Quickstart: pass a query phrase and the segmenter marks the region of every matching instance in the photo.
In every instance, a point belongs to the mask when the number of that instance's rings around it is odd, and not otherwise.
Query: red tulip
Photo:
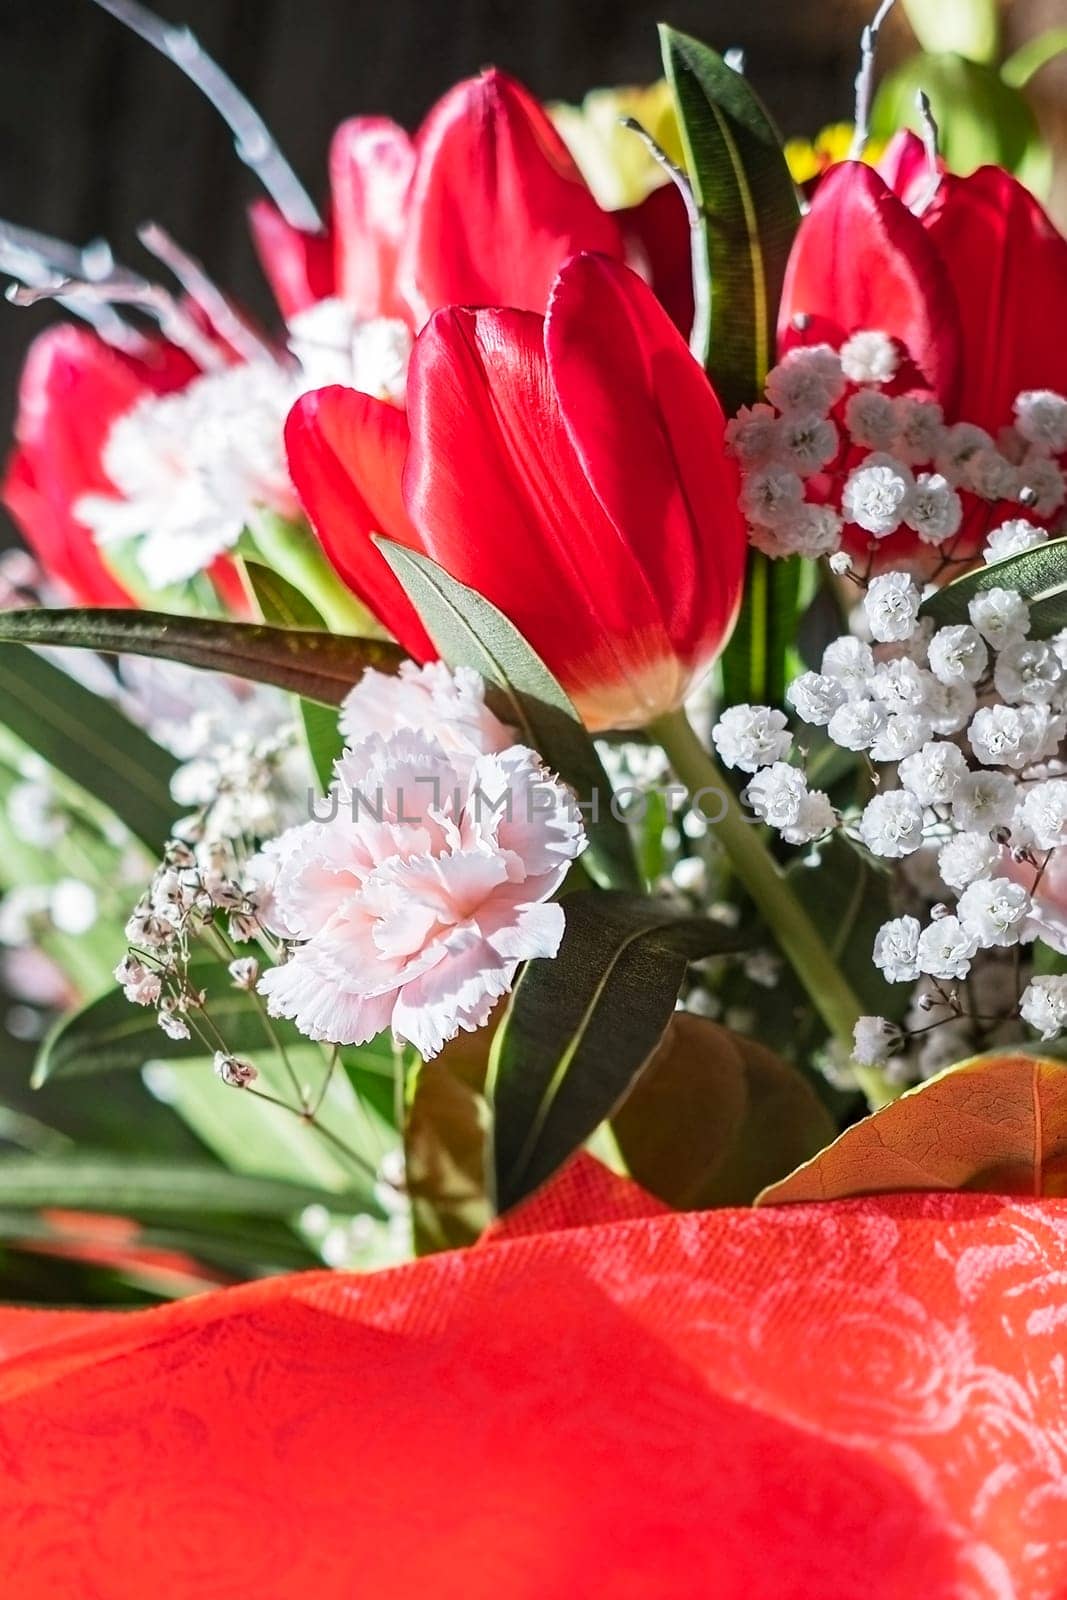
[[[826,340],[837,345],[859,328],[877,328],[899,339],[945,409],[948,421],[967,420],[995,434],[1012,421],[1012,403],[1019,392],[1040,387],[1067,394],[1067,244],[1030,193],[1006,172],[988,166],[965,178],[943,173],[934,199],[917,217],[904,201],[917,199],[915,146],[899,146],[887,170],[898,193],[868,166],[844,162],[823,178],[794,245],[783,293],[779,332],[783,348]]]
[[[249,208],[249,222],[254,244],[261,266],[283,316],[288,319],[334,293],[335,284],[332,240],[326,232],[318,234],[301,230],[288,222],[271,202],[260,199]]]
[[[404,423],[375,399],[335,387],[299,400],[286,430],[291,473],[309,515],[338,570],[416,654],[427,653],[397,601],[398,588],[368,537],[373,529],[418,546],[458,579],[477,589],[510,617],[568,689],[591,728],[639,726],[679,704],[726,642],[739,604],[746,551],[734,469],[723,448],[724,418],[713,391],[653,293],[628,268],[588,253],[570,260],[556,279],[546,318],[525,311],[450,309],[437,312],[416,343],[408,384],[410,439],[403,475],[403,514],[397,507],[389,456],[397,455]]]
[[[112,423],[145,396],[181,387],[195,370],[182,354],[161,342],[145,343],[143,360],[117,353],[87,329],[59,325],[40,335],[30,349],[20,383],[15,449],[0,494],[47,574],[83,604],[130,605],[130,598],[108,570],[87,527],[77,519],[72,508],[81,496],[112,489],[102,464],[102,453]]]

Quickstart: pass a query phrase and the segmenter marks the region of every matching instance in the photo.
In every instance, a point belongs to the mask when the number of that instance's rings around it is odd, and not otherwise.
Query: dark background
[[[850,116],[860,26],[875,10],[875,0],[411,0],[158,0],[156,10],[170,21],[187,23],[257,106],[312,194],[323,198],[325,154],[330,131],[348,114],[380,111],[414,127],[433,99],[457,79],[493,62],[518,74],[541,97],[577,100],[592,85],[651,81],[660,73],[654,24],[662,16],[719,48],[744,47],[749,74],[787,134],[812,133],[825,123]],[[133,233],[139,222],[157,219],[229,289],[265,317],[271,309],[245,231],[244,206],[260,192],[253,176],[239,163],[220,119],[175,67],[88,0],[0,0],[0,216],[79,243],[104,234],[128,265],[148,268]],[[0,452],[7,446],[21,355],[34,332],[59,313],[50,306],[21,310],[0,303]],[[1063,0],[1008,0],[1004,7],[1006,46],[1064,20]],[[915,46],[899,5],[884,32],[880,61],[887,66]],[[1049,104],[1063,95],[1063,74],[1054,67],[1040,81]]]

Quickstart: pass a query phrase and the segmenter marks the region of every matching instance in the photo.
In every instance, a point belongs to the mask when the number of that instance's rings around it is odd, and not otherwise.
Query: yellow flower
[[[801,138],[790,139],[784,144],[786,159],[795,182],[801,184],[809,182],[831,166],[848,159],[854,132],[852,123],[841,122],[825,126],[811,141]],[[861,158],[872,166],[880,160],[886,146],[886,141],[871,139]]]
[[[603,88],[589,92],[579,107],[561,103],[549,106],[549,113],[599,204],[609,211],[639,204],[653,190],[669,180],[637,134],[621,125],[621,118],[633,116],[679,165],[683,159],[671,92],[665,80],[646,87]]]

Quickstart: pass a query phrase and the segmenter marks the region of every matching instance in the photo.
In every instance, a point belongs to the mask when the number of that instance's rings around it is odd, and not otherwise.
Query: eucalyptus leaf
[[[926,600],[920,609],[920,616],[931,617],[939,626],[969,622],[969,602],[979,594],[997,588],[1019,591],[1030,607],[1031,637],[1039,639],[1049,638],[1067,626],[1067,538],[1059,538],[986,566],[980,567],[940,589]]]
[[[589,847],[584,860],[592,877],[606,887],[636,889],[642,886],[630,836],[624,824],[613,815],[611,786],[592,740],[563,689],[515,627],[492,603],[455,579],[427,557],[380,537],[376,542],[411,599],[441,656],[451,666],[474,668],[498,692],[490,697],[494,711],[517,731],[574,790],[583,809]]]
[[[689,177],[700,219],[695,230],[694,269],[697,318],[691,346],[708,371],[728,415],[760,398],[767,370],[774,360],[776,321],[787,259],[800,218],[797,196],[777,130],[749,83],[714,51],[689,36],[661,24],[660,36],[665,72],[673,92]]]
[[[314,606],[293,585],[269,568],[250,560],[245,562],[245,569],[265,623],[290,629],[319,630],[322,626],[322,618]],[[327,793],[333,779],[334,764],[343,752],[344,745],[335,709],[298,696],[296,700],[308,750],[322,792]]]
[[[566,930],[557,958],[529,961],[517,985],[493,1046],[487,1089],[492,1114],[491,1165],[496,1209],[509,1209],[549,1178],[620,1104],[658,1044],[671,1017],[689,961],[738,948],[737,936],[720,924],[694,917],[681,917],[662,902],[628,895],[587,892],[566,897]]]
[[[127,653],[175,661],[275,686],[328,706],[338,706],[367,668],[395,674],[406,655],[390,641],[357,638],[324,632],[107,608],[63,609],[34,608],[0,613],[0,641],[86,649],[107,653]]]
[[[177,763],[114,706],[36,652],[21,645],[0,643],[0,721],[23,743],[115,815],[154,854],[158,854],[168,836],[175,810],[168,785]],[[0,612],[0,637],[10,637],[18,631],[18,618],[38,616],[38,612]]]

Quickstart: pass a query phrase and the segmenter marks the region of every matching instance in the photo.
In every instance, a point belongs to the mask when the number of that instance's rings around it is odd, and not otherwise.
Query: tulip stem
[[[863,1009],[841,971],[840,966],[761,838],[761,830],[746,816],[714,758],[701,743],[683,711],[679,710],[655,721],[647,731],[660,742],[676,774],[689,793],[691,803],[708,819],[736,874],[757,907],[833,1036],[852,1055],[854,1025]],[[856,1074],[873,1109],[893,1097],[876,1070],[857,1067]]]
[[[248,530],[252,552],[303,595],[318,613],[327,629],[336,634],[382,637],[383,631],[368,610],[344,584],[326,557],[317,539],[305,522],[287,519],[265,510],[258,510],[250,520]]]

